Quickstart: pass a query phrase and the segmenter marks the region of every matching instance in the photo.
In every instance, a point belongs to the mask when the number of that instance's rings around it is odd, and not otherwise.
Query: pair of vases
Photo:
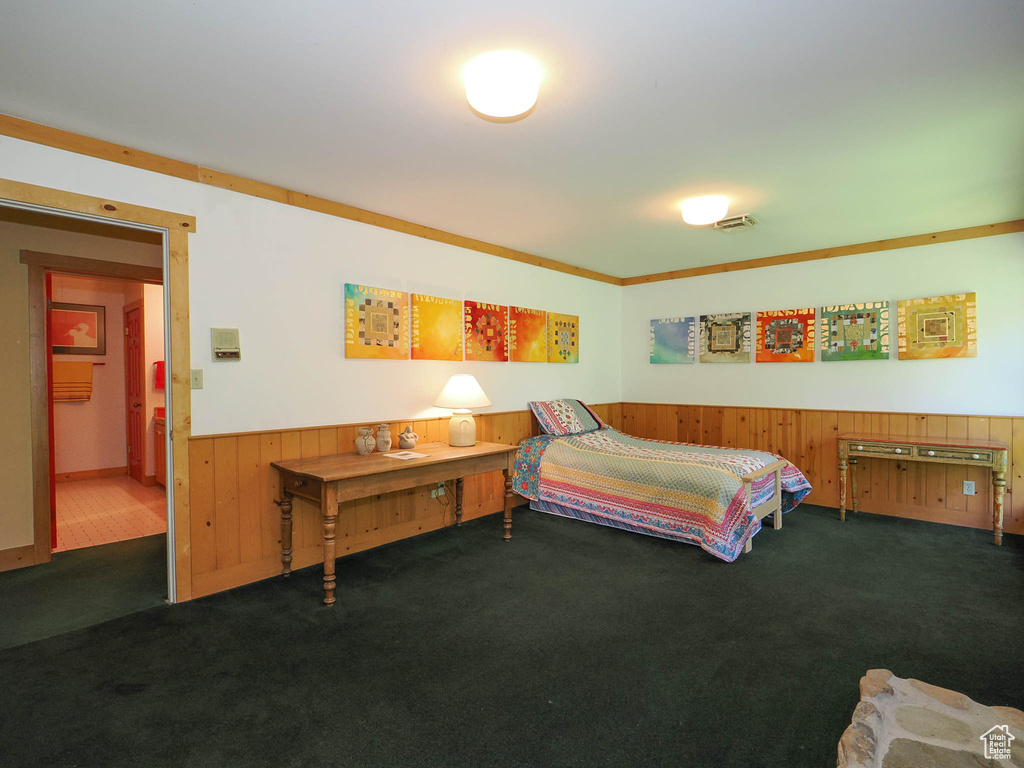
[[[375,439],[372,427],[363,427],[359,429],[359,436],[354,440],[359,455],[366,455],[372,452],[375,448],[382,453],[391,449],[392,441],[389,424],[379,424]],[[401,448],[408,449],[414,448],[419,437],[409,426],[399,435],[399,443]]]

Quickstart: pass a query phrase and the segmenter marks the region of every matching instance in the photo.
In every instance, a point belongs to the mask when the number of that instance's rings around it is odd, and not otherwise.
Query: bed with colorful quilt
[[[761,528],[761,519],[772,513],[775,529],[781,528],[782,514],[793,509],[812,489],[800,470],[779,456],[767,452],[667,442],[631,437],[605,425],[589,407],[577,400],[533,401],[529,404],[544,434],[522,440],[516,457],[513,490],[530,500],[531,509],[663,538],[697,544],[716,557],[732,563],[742,551],[750,551],[752,538]]]

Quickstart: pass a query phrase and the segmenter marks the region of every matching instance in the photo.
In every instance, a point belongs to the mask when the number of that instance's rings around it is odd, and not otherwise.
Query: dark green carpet
[[[318,568],[170,608],[159,608],[0,652],[0,755],[4,766],[560,766],[828,766],[858,698],[858,678],[873,666],[962,691],[983,703],[1023,707],[1024,549],[1016,536],[997,549],[986,532],[866,515],[839,524],[835,511],[803,506],[785,517],[785,530],[759,533],[752,554],[723,564],[699,549],[527,511],[518,512],[511,543],[502,543],[500,520],[492,517],[338,561],[339,601],[333,609],[321,606]]]
[[[167,594],[166,535],[158,535],[54,554],[50,563],[0,573],[0,650],[97,624],[132,613],[164,604]]]

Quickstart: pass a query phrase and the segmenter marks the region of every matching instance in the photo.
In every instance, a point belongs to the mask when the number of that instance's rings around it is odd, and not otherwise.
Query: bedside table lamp
[[[491,406],[491,402],[483,391],[473,375],[467,374],[454,374],[449,380],[435,401],[433,406],[454,410],[449,425],[449,445],[456,447],[472,447],[476,441],[476,426],[469,409]]]

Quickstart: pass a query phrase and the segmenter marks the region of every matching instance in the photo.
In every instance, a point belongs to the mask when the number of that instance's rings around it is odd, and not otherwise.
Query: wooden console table
[[[845,434],[838,437],[838,447],[840,478],[840,516],[843,521],[846,516],[847,473],[848,464],[857,465],[859,458],[877,458],[910,461],[979,466],[990,468],[992,472],[993,494],[993,531],[996,546],[1002,544],[1003,499],[1006,483],[1005,476],[1008,458],[1008,448],[1006,444],[992,441],[947,438],[892,437],[881,435],[859,434]],[[858,512],[856,475],[854,471],[852,482],[852,512]]]
[[[292,556],[292,500],[295,495],[319,505],[322,518],[325,604],[335,603],[335,530],[339,504],[343,502],[439,482],[456,477],[455,500],[456,525],[462,523],[463,477],[501,470],[505,477],[504,515],[504,540],[511,538],[512,476],[516,446],[479,442],[470,447],[452,447],[445,443],[432,443],[416,446],[413,452],[427,454],[422,458],[404,460],[377,453],[367,455],[347,454],[314,458],[277,461],[271,463],[280,473],[281,498],[277,503],[281,509],[281,553],[284,576],[290,575]]]

